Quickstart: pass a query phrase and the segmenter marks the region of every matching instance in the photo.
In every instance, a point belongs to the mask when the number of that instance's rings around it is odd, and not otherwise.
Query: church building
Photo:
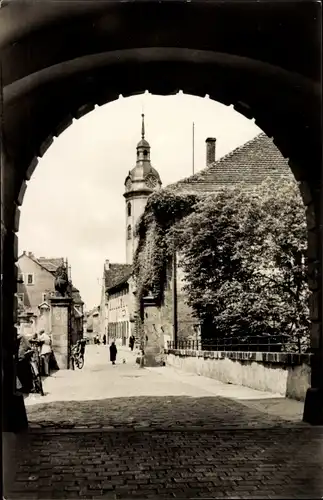
[[[136,164],[126,177],[125,182],[125,227],[126,263],[110,263],[107,258],[104,265],[101,293],[100,316],[100,333],[101,339],[105,333],[108,342],[115,338],[117,345],[127,345],[129,337],[136,334],[135,329],[136,308],[135,285],[132,275],[132,264],[138,243],[138,239],[135,234],[136,225],[145,208],[149,195],[161,188],[162,184],[158,171],[151,165],[150,152],[151,148],[149,143],[145,138],[145,125],[144,114],[142,114],[141,139],[136,146]]]

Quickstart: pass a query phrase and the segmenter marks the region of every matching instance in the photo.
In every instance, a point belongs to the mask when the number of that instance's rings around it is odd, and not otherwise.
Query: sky
[[[163,186],[192,175],[192,128],[195,123],[195,173],[206,167],[206,137],[217,138],[216,160],[262,132],[252,120],[248,120],[233,109],[210,99],[197,97],[180,93],[174,96],[159,96],[146,93],[141,95],[116,100],[101,107],[96,107],[92,112],[77,120],[56,139],[42,158],[28,184],[21,211],[19,234],[19,252],[30,251],[37,257],[68,257],[73,283],[79,289],[87,310],[99,304],[100,300],[104,261],[124,263],[126,234],[124,188],[125,178],[136,162],[136,146],[141,137],[141,112],[145,113],[146,138],[151,145],[151,163],[159,172]]]

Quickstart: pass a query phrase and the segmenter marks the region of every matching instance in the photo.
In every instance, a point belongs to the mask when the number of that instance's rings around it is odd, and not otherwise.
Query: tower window
[[[148,154],[147,150],[144,150],[143,153],[144,156],[146,157]]]
[[[131,203],[129,202],[127,206],[127,210],[128,216],[131,216]]]
[[[127,239],[130,240],[131,238],[131,226],[130,224],[127,228]]]

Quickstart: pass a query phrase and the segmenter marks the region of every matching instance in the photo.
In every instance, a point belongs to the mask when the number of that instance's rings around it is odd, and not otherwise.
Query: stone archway
[[[162,2],[152,5],[146,2],[91,2],[73,3],[62,1],[60,5],[7,3],[0,14],[1,78],[3,85],[3,118],[1,132],[2,189],[1,224],[3,275],[2,302],[5,357],[4,376],[12,381],[15,331],[14,309],[17,273],[17,233],[19,225],[19,207],[22,203],[26,187],[39,159],[58,135],[76,119],[100,105],[115,99],[121,94],[127,96],[148,90],[153,93],[165,95],[175,93],[180,89],[187,93],[203,97],[207,94],[219,102],[230,105],[248,118],[254,118],[257,124],[275,143],[285,157],[289,158],[292,171],[301,184],[301,190],[306,207],[309,236],[309,276],[311,289],[312,345],[315,354],[312,370],[312,388],[307,399],[305,417],[310,422],[323,423],[322,305],[321,294],[322,285],[321,182],[321,136],[319,74],[318,59],[320,50],[319,29],[320,8],[319,4],[279,2],[269,5],[265,2],[228,0],[224,2]],[[13,395],[13,382],[5,395],[9,429],[18,430],[26,425],[22,402]],[[321,410],[320,416],[311,410],[319,401]]]

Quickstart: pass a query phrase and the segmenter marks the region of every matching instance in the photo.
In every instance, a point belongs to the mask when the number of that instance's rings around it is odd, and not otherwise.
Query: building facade
[[[18,281],[17,292],[18,312],[17,316],[18,320],[18,331],[28,336],[32,336],[42,330],[49,332],[51,331],[50,313],[50,296],[55,294],[55,273],[58,267],[65,264],[64,258],[55,258],[35,257],[33,253],[24,251],[22,255],[18,258]],[[72,286],[71,332],[72,343],[83,336],[83,308],[84,304],[78,289]]]
[[[135,323],[136,301],[134,290],[134,281],[130,273],[118,282],[107,290],[108,298],[108,332],[107,337],[109,342],[113,339],[120,345],[128,345],[130,336],[135,334]]]
[[[268,178],[278,180],[282,178],[292,180],[293,176],[289,168],[287,161],[281,154],[270,139],[264,133],[260,135],[216,161],[216,141],[213,137],[206,140],[206,168],[192,176],[167,187],[177,193],[197,193],[204,194],[217,192],[224,188],[233,188],[240,184],[245,190],[250,190]],[[145,297],[142,302],[141,318],[145,339],[147,363],[152,365],[163,363],[163,348],[168,340],[193,340],[198,341],[200,337],[200,325],[194,317],[193,312],[187,304],[187,300],[184,288],[185,283],[183,270],[177,265],[180,256],[176,254],[176,263],[170,257],[167,269],[167,277],[165,285],[163,303],[158,305],[153,296]]]

